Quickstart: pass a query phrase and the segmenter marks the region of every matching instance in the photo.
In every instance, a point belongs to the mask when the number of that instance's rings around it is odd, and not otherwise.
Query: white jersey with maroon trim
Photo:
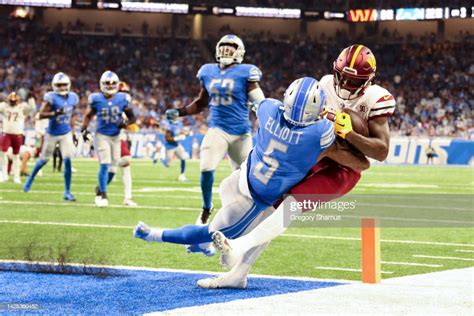
[[[3,113],[3,133],[10,134],[18,135],[23,134],[24,130],[24,126],[25,120],[27,115],[31,114],[36,108],[34,101],[28,103],[24,102],[21,102],[14,106],[12,106],[5,102],[0,102],[0,113]]]
[[[349,108],[359,113],[367,120],[381,116],[391,116],[395,109],[396,102],[393,96],[386,89],[374,84],[366,88],[363,95],[358,98],[351,100],[345,100],[338,97],[334,85],[333,75],[326,75],[321,78],[320,83],[326,95],[327,99],[326,104],[329,111],[341,110],[345,108]]]

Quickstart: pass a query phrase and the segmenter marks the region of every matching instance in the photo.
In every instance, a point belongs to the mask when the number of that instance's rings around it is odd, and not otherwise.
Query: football
[[[366,137],[370,136],[369,135],[369,131],[367,121],[357,112],[349,108],[345,108],[342,112],[349,114],[351,118],[352,123],[353,131]]]

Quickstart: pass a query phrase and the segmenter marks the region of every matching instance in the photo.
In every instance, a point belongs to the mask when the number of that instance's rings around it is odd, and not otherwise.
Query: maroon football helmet
[[[7,98],[8,102],[11,106],[15,106],[16,105],[20,102],[20,98],[16,92],[11,92],[8,96]]]
[[[345,100],[352,100],[361,96],[366,88],[373,82],[376,74],[376,62],[375,57],[368,47],[361,45],[353,45],[343,50],[334,62],[333,66],[334,82],[336,93],[339,97]]]

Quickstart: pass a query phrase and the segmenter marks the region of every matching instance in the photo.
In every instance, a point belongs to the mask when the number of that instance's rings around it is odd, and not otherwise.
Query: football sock
[[[185,160],[181,160],[181,166],[180,164],[181,170],[181,174],[184,174],[185,172],[186,166],[186,162]]]
[[[31,181],[34,180],[34,179],[37,174],[41,169],[47,162],[40,158],[41,159],[38,159],[31,173],[30,177]]]
[[[5,181],[8,177],[8,157],[6,152],[2,152],[2,176]]]
[[[64,158],[64,178],[65,190],[66,192],[70,192],[72,176],[72,165],[71,160],[70,158],[66,158],[65,160]]]
[[[212,241],[212,234],[210,234],[208,229],[208,225],[187,225],[177,229],[168,229],[163,231],[162,236],[162,241],[165,242],[179,244],[188,244],[190,245],[204,243]]]
[[[284,211],[285,207],[288,203],[297,202],[297,200],[291,196],[288,196],[285,200],[270,216],[265,219],[251,231],[247,234],[232,241],[232,246],[237,252],[241,253],[246,252],[252,248],[270,241],[286,231],[288,227],[285,225],[284,216]],[[292,212],[292,215],[297,215],[303,211],[299,208]]]
[[[129,166],[125,166],[127,167],[122,167],[122,180],[124,187],[124,195],[125,199],[132,199],[132,186],[131,167]]]
[[[20,177],[20,159],[18,153],[17,155],[13,155],[12,163],[12,167],[13,173],[15,179],[19,179]]]
[[[115,172],[111,172],[109,171],[108,173],[107,184],[110,184],[112,181],[115,175]]]
[[[203,208],[210,209],[212,206],[212,188],[214,180],[214,170],[210,171],[205,171],[201,172],[201,180],[200,178],[203,203]]]
[[[107,188],[108,174],[109,168],[109,164],[100,164],[100,166],[98,176],[99,188],[100,192],[106,192]]]

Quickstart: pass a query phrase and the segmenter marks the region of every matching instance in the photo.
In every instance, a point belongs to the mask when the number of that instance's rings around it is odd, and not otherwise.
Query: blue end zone
[[[33,312],[44,314],[135,314],[169,310],[184,307],[226,302],[242,299],[261,297],[342,285],[343,283],[264,278],[250,278],[247,290],[211,290],[201,289],[196,286],[196,281],[209,275],[189,273],[152,271],[122,270],[113,270],[114,276],[106,277],[100,277],[89,275],[72,275],[26,272],[0,272],[0,303],[40,304],[41,309]]]

